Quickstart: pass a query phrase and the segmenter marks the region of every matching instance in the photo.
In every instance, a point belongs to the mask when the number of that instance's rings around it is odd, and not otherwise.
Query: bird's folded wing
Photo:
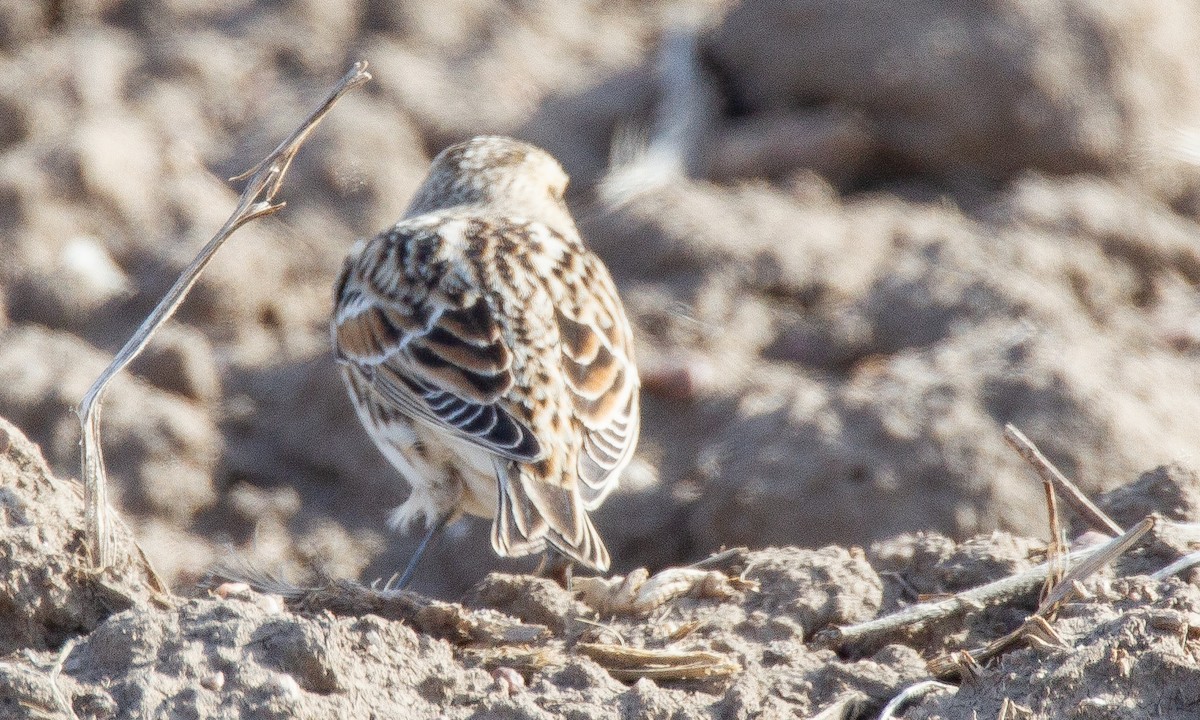
[[[454,307],[434,299],[433,293],[409,302],[383,296],[349,265],[342,283],[332,331],[338,361],[352,365],[366,378],[378,401],[389,404],[409,416],[444,429],[501,456],[514,460],[533,461],[545,455],[542,447],[528,423],[514,416],[501,400],[513,384],[512,353],[505,343],[485,297],[477,295],[465,299],[462,306]]]
[[[588,254],[575,272],[563,276],[563,297],[556,305],[561,342],[564,376],[574,404],[575,414],[583,429],[578,474],[581,481],[580,494],[587,509],[595,509],[616,485],[620,471],[627,463],[635,447],[639,431],[639,382],[633,358],[632,335],[611,279],[599,260]]]

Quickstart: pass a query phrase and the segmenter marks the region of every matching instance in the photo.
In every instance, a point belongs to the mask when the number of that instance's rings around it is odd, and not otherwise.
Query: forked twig
[[[371,76],[366,70],[367,63],[359,60],[335,85],[318,108],[271,153],[251,170],[232,180],[249,179],[233,214],[184,270],[175,283],[88,391],[76,411],[81,423],[81,472],[84,480],[88,548],[93,568],[102,569],[112,565],[112,525],[107,497],[107,480],[101,446],[100,423],[103,394],[110,381],[141,353],[157,329],[173,315],[218,249],[238,229],[253,220],[275,213],[284,207],[284,203],[274,201],[292,161],[306,139],[332,107],[345,93],[369,80]]]
[[[1094,529],[1112,536],[1122,535],[1125,531],[1080,491],[1078,487],[1051,463],[1032,442],[1017,428],[1011,424],[1006,424],[1004,430],[1005,439],[1038,473],[1043,479],[1053,484],[1064,496],[1073,509]]]
[[[1132,548],[1148,532],[1154,528],[1157,520],[1150,515],[1122,535],[1091,551],[1079,564],[1072,568],[1041,602],[1038,608],[1019,628],[979,649],[968,651],[975,662],[982,663],[1004,651],[1018,641],[1040,642],[1046,645],[1064,645],[1062,640],[1046,621],[1079,588],[1082,581]],[[957,664],[952,656],[941,656],[929,661],[930,670],[935,676],[942,677],[955,673]]]

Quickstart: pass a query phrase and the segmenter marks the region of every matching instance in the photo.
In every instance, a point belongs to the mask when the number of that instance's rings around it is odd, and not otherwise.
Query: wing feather
[[[429,252],[400,246],[443,241],[425,228],[405,228],[403,224],[369,242],[358,257],[350,259],[338,286],[340,291],[332,332],[337,358],[360,372],[371,392],[409,416],[446,430],[509,460],[534,461],[546,453],[527,421],[515,414],[504,398],[514,384],[512,351],[506,344],[486,293],[448,292],[463,284],[445,267],[440,277],[404,279],[404,252]],[[390,273],[379,270],[390,262]]]
[[[598,506],[616,485],[620,472],[628,462],[635,448],[639,429],[639,383],[632,353],[632,334],[618,300],[611,278],[599,260],[585,253],[583,262],[567,264],[560,270],[560,296],[556,317],[561,337],[564,375],[574,403],[575,416],[582,428],[582,445],[578,463],[582,499],[589,510]]]

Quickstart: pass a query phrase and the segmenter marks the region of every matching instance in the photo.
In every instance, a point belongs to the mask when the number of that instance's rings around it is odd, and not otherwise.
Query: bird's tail
[[[560,553],[585,566],[600,572],[607,571],[610,565],[609,553],[597,530],[585,511],[577,489],[565,487],[536,477],[527,466],[511,461],[497,462],[499,485],[497,513],[492,526],[492,546],[499,555],[510,557],[523,556],[545,551],[547,543]]]

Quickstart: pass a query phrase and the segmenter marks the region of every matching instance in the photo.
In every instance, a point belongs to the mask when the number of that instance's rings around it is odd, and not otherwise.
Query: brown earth
[[[1000,433],[1012,421],[1092,496],[1104,493],[1125,525],[1154,510],[1195,521],[1194,445],[1200,434],[1200,193],[1195,117],[1200,96],[1200,17],[1184,2],[869,3],[768,0],[675,3],[181,1],[93,0],[77,3],[0,3],[0,413],[42,447],[55,476],[78,476],[78,422],[69,409],[234,205],[237,190],[225,182],[272,149],[355,59],[371,60],[375,81],[343,100],[300,154],[282,194],[288,209],[241,231],[221,252],[176,317],[108,396],[103,437],[119,510],[148,559],[186,601],[150,602],[133,563],[104,578],[82,572],[76,490],[29,470],[5,469],[4,563],[26,569],[4,581],[4,688],[27,688],[44,708],[48,665],[65,640],[79,638],[60,677],[80,716],[318,716],[419,707],[429,716],[744,717],[815,713],[851,687],[863,691],[861,718],[926,671],[920,657],[999,636],[1016,622],[1014,609],[981,612],[970,633],[839,657],[804,643],[823,624],[861,620],[900,604],[892,572],[923,593],[965,588],[1015,570],[954,553],[1037,554],[1035,541],[1002,539],[1047,536],[1041,487]],[[693,563],[722,547],[871,547],[864,555],[846,549],[754,551],[799,573],[853,570],[866,579],[823,590],[837,610],[799,622],[800,609],[761,609],[766,594],[672,606],[671,622],[712,614],[712,629],[685,638],[734,657],[745,670],[727,684],[623,684],[570,650],[581,629],[560,627],[545,641],[558,669],[522,669],[526,690],[500,698],[490,663],[460,646],[372,616],[296,614],[253,600],[213,600],[194,586],[228,552],[299,582],[325,577],[375,579],[401,567],[415,543],[386,534],[383,521],[406,491],[360,430],[332,366],[326,331],[333,278],[350,243],[395,221],[434,154],[448,143],[485,132],[511,133],[554,151],[574,178],[569,198],[587,240],[611,267],[635,324],[647,403],[639,459],[596,518],[621,573]],[[1005,696],[1045,717],[1119,717],[1158,706],[1162,717],[1187,716],[1196,667],[1186,629],[1175,647],[1158,613],[1195,611],[1193,584],[1105,579],[1113,587],[1061,614],[1073,650],[1018,650],[985,669],[993,680],[927,698],[906,717],[995,717]],[[482,523],[463,522],[432,551],[413,588],[439,598],[461,598],[491,571],[528,572],[533,563],[495,560]],[[663,642],[637,620],[617,620],[614,631],[634,646]],[[1133,573],[1152,572],[1187,547],[1162,541]],[[288,676],[314,704],[290,715]],[[358,690],[386,676],[388,701]],[[1138,491],[1113,489],[1159,465]],[[394,674],[417,661],[431,681]],[[325,660],[290,660],[320,646]],[[1122,651],[1146,668],[1129,674]]]
[[[227,582],[189,599],[153,591],[138,549],[127,531],[118,533],[115,568],[99,575],[89,567],[82,537],[83,508],[78,485],[52,476],[34,445],[1,419],[4,524],[0,526],[0,628],[0,716],[106,718],[194,717],[199,718],[679,718],[815,717],[870,717],[905,688],[929,677],[928,659],[985,643],[1021,625],[1037,604],[1035,584],[996,603],[953,612],[934,622],[907,625],[886,636],[831,648],[820,633],[903,609],[923,595],[960,591],[1027,570],[1046,556],[1044,543],[999,532],[958,543],[937,533],[908,534],[862,548],[772,548],[726,552],[705,563],[704,579],[639,606],[600,591],[571,594],[548,579],[491,573],[457,604],[428,600],[412,592],[383,593],[340,580],[307,590],[270,578],[256,577],[264,592]],[[1160,531],[1110,571],[1086,579],[1086,597],[1064,604],[1053,624],[1059,645],[1021,645],[953,685],[914,701],[908,717],[998,717],[1003,703],[1014,702],[1032,717],[1188,717],[1200,700],[1200,588],[1177,577],[1157,581],[1143,575],[1180,557],[1196,540],[1160,519]],[[1148,473],[1134,485],[1138,497],[1164,500],[1171,518],[1195,522],[1195,507],[1168,500],[1200,494],[1197,474],[1174,466]],[[1142,511],[1121,489],[1105,498],[1110,507]]]

